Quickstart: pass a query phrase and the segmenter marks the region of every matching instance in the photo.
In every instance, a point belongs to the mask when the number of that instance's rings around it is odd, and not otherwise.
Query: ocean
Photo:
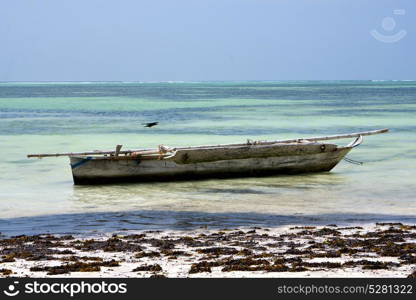
[[[346,224],[382,221],[416,222],[415,188],[416,184],[416,81],[252,81],[246,82],[0,82],[0,232],[5,235],[44,233],[95,233],[124,232],[129,230],[186,229],[198,227],[232,228],[240,226],[278,226],[288,224]],[[119,184],[96,186],[73,186],[68,158],[27,159],[26,154],[86,151],[100,149],[114,149],[116,144],[122,144],[124,148],[153,148],[159,145],[178,146],[244,142],[248,139],[269,140],[338,134],[390,127],[388,134],[364,137],[364,143],[349,153],[348,158],[363,162],[361,166],[343,161],[329,173],[219,180],[189,181],[167,183]],[[144,129],[143,122],[159,121],[159,126]],[[351,140],[336,140],[340,144],[348,144]]]

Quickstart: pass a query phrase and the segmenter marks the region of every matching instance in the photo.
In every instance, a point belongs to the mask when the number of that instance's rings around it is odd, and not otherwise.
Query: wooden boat
[[[160,145],[157,150],[121,150],[122,146],[118,144],[115,150],[74,153],[39,154],[29,154],[28,157],[34,157],[69,156],[71,165],[74,184],[96,184],[118,182],[136,182],[212,178],[242,177],[249,176],[263,176],[279,174],[291,174],[330,171],[340,162],[351,149],[361,144],[364,136],[387,132],[388,128],[378,130],[331,136],[306,138],[276,141],[248,141],[243,144],[236,144],[171,148]],[[343,146],[319,141],[347,138],[356,137],[350,144]]]

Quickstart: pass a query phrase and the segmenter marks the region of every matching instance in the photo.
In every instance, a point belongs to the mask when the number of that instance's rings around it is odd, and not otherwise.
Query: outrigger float
[[[342,160],[351,149],[361,144],[364,136],[388,132],[388,129],[375,130],[348,134],[274,141],[253,141],[249,140],[243,144],[236,144],[171,148],[161,145],[155,150],[121,150],[122,145],[117,145],[115,150],[72,153],[38,154],[28,154],[27,158],[41,158],[46,157],[69,156],[73,179],[75,185],[121,182],[173,181],[186,179],[221,178],[276,175],[277,174],[293,174],[330,171]],[[324,141],[345,138],[356,138],[350,144],[343,146],[318,141]]]

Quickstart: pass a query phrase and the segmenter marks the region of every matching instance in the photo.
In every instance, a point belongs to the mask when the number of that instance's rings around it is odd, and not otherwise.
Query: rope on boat
[[[352,164],[358,165],[362,165],[365,163],[360,161],[355,160],[345,157],[343,159],[348,162]]]

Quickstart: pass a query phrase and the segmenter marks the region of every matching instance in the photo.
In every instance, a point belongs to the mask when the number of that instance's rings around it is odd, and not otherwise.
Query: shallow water
[[[416,82],[373,82],[369,81],[305,82],[211,82],[197,83],[0,83],[0,142],[2,154],[0,161],[0,232],[7,234],[46,232],[116,231],[125,229],[186,228],[203,225],[223,227],[246,225],[263,225],[272,226],[291,223],[310,223],[369,222],[380,220],[416,221],[415,185],[416,97]],[[26,159],[26,153],[37,153],[113,149],[116,144],[123,144],[123,148],[151,148],[161,144],[173,146],[244,142],[248,139],[280,139],[334,134],[389,127],[391,133],[366,137],[362,145],[351,152],[348,157],[365,163],[361,167],[342,161],[332,172],[306,175],[167,183],[127,184],[100,186],[73,186],[68,158]],[[141,122],[159,121],[160,125],[150,129],[142,127]],[[351,140],[337,140],[343,145]]]

